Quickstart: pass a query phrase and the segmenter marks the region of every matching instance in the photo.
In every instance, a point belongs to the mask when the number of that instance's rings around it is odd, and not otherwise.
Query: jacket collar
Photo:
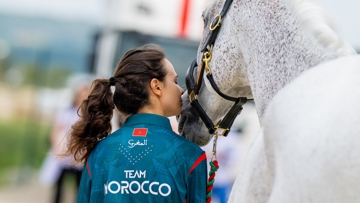
[[[138,114],[135,114],[128,117],[123,126],[137,125],[140,124],[151,125],[155,125],[162,126],[171,130],[172,128],[170,122],[170,120],[166,117],[154,114],[146,113],[142,113]]]

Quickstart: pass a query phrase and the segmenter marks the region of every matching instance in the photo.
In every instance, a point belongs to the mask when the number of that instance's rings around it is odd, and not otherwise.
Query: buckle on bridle
[[[210,70],[209,64],[212,59],[212,55],[213,45],[211,45],[210,48],[210,50],[205,52],[203,55],[203,59],[202,59],[205,64],[205,69],[208,75],[211,74],[209,75],[213,74],[211,72],[211,68]]]
[[[195,94],[193,89],[189,95],[188,96],[191,104],[194,100],[197,100],[198,96],[198,94]]]
[[[212,31],[216,29],[216,28],[220,26],[221,20],[222,18],[220,14],[217,14],[214,18],[212,22],[209,27],[210,30]]]
[[[219,126],[215,126],[215,128],[214,135],[219,136],[225,136],[225,134],[231,129],[227,128],[222,128]]]

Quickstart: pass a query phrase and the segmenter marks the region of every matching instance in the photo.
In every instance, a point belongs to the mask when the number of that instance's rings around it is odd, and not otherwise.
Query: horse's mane
[[[302,27],[310,32],[319,43],[323,45],[326,49],[331,50],[341,55],[347,55],[357,53],[354,49],[342,40],[337,32],[336,27],[333,21],[330,17],[328,13],[321,7],[315,3],[315,0],[283,0],[288,6],[288,7]],[[218,0],[210,0],[206,6],[205,11],[209,10]]]
[[[331,50],[341,55],[347,55],[356,53],[354,49],[342,40],[338,34],[334,23],[327,12],[323,8],[316,4],[314,0],[287,0],[290,9],[292,10],[295,17],[303,28],[308,30],[326,49]]]

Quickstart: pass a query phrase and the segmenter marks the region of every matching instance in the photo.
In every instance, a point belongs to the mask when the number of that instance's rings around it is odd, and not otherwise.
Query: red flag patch
[[[148,131],[148,129],[146,128],[135,128],[133,132],[132,136],[146,136]]]

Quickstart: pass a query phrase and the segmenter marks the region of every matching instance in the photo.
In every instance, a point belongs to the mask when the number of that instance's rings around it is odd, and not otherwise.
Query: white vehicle
[[[198,41],[176,38],[157,36],[134,31],[128,31],[114,30],[109,33],[107,32],[100,32],[98,33],[97,47],[92,60],[93,67],[92,67],[96,77],[102,77],[106,78],[111,77],[117,64],[126,51],[132,48],[138,47],[147,43],[155,43],[159,45],[164,49],[166,56],[173,65],[179,77],[178,81],[181,87],[185,88],[185,78],[186,71],[190,64],[195,59],[199,42]]]
[[[156,43],[163,47],[167,57],[173,64],[179,76],[180,85],[184,85],[184,76],[187,69],[191,62],[195,59],[200,37],[203,29],[203,24],[201,14],[207,2],[206,0],[174,0],[170,1],[156,0],[109,0],[106,2],[105,13],[106,15],[103,29],[98,34],[95,38],[94,56],[92,63],[92,68],[97,77],[109,77],[113,72],[116,65],[124,53],[129,49],[140,46],[146,43]]]

